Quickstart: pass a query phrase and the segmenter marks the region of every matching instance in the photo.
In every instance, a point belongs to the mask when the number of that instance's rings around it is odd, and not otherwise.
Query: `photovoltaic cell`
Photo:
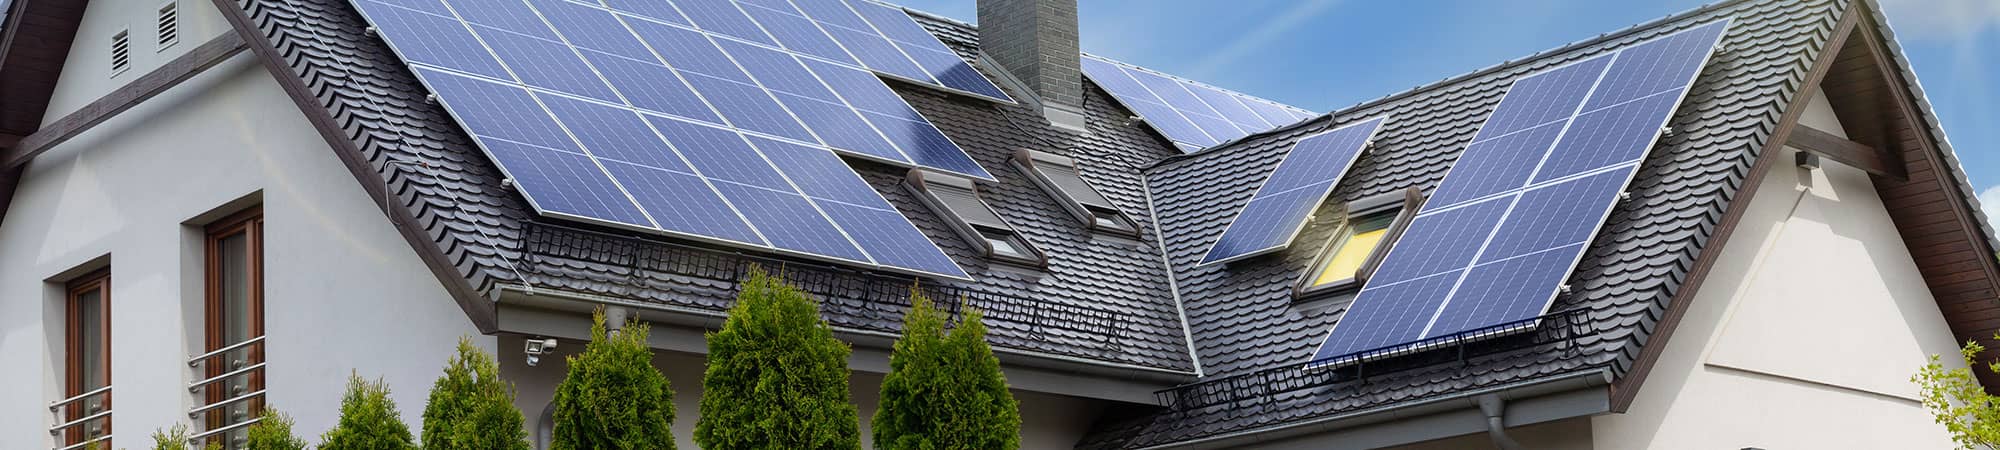
[[[762,44],[776,45],[761,28],[738,8],[735,3],[729,0],[672,0],[682,13],[688,16],[695,26],[702,30]]]
[[[1385,119],[1372,118],[1301,139],[1294,146],[1204,256],[1202,264],[1224,262],[1275,251],[1287,247],[1316,207],[1323,202],[1358,157]]]
[[[525,85],[611,102],[621,102],[602,80],[569,47],[560,42],[552,41],[502,30],[475,25],[474,30],[481,38],[520,79]]]
[[[686,173],[691,171],[639,116],[630,110],[554,95],[541,95],[540,98],[557,120],[570,130],[585,149],[598,158],[625,162]]]
[[[1306,111],[1279,105],[1268,101],[1160,74],[1095,56],[1085,55],[1081,62],[1082,71],[1091,80],[1112,95],[1119,103],[1138,115],[1163,136],[1185,151],[1190,152],[1284,125],[1288,125],[1316,115]]]
[[[1729,24],[1724,19],[1517,80],[1360,293],[1314,354],[1314,364],[1338,364],[1417,349],[1413,344],[1434,339],[1487,337],[1534,327],[1533,319],[1544,314],[1603,223]]]
[[[539,211],[554,216],[914,273],[960,278],[968,276],[832,152],[837,151],[894,164],[915,165],[987,179],[990,175],[877,77],[858,65],[825,30],[842,29],[874,38],[916,72],[906,77],[954,90],[982,94],[966,77],[984,78],[899,10],[872,3],[815,2],[803,9],[786,0],[674,0],[670,2],[610,1],[602,4],[553,0],[454,0],[394,5],[373,0],[356,0],[357,7]],[[951,57],[922,60],[937,73],[925,72],[898,45]],[[900,33],[894,41],[881,36],[877,22]],[[869,22],[853,11],[859,5],[878,15]],[[831,17],[824,21],[808,20],[807,11]],[[461,22],[457,10],[473,11]],[[1006,99],[997,89],[983,94]]]
[[[1470,144],[1454,164],[1452,171],[1466,171],[1451,184],[1441,184],[1432,194],[1426,204],[1444,207],[1520,188],[1528,184],[1542,158],[1561,135],[1567,122],[1555,122]]]
[[[651,223],[592,160],[586,155],[500,140],[485,140],[485,147],[490,156],[504,168],[509,176],[534,206],[543,211],[648,228]]]
[[[754,19],[785,48],[792,51],[848,64],[858,64],[852,56],[813,22],[786,6],[784,10],[776,10],[763,7],[746,5],[744,9]]]
[[[1547,157],[1535,177],[1535,182],[1539,183],[1606,167],[1633,162],[1643,157],[1655,137],[1661,132],[1662,118],[1670,115],[1682,97],[1680,88],[1578,115],[1562,140]]]
[[[637,203],[651,215],[662,229],[677,231],[706,238],[758,245],[763,241],[702,178],[689,173],[603,160],[604,166],[626,189]]]
[[[519,0],[454,0],[449,2],[457,13],[465,22],[516,33],[547,40],[557,40],[556,35],[527,4]]]
[[[636,60],[590,50],[583,50],[585,57],[611,85],[619,93],[635,108],[717,124],[724,123],[699,95],[695,94],[671,69],[653,62]]]
[[[657,0],[604,0],[605,4],[614,10],[653,20],[685,26],[691,26],[690,22],[668,2]]]
[[[409,49],[401,52],[407,61],[500,79],[509,78],[507,72],[461,22],[450,16],[440,16],[369,0],[354,2],[358,8],[375,18],[375,26],[382,34],[400,36],[410,42]]]
[[[773,190],[726,182],[716,182],[716,187],[774,246],[854,262],[870,261],[828,217],[821,213],[802,196],[796,193]]]

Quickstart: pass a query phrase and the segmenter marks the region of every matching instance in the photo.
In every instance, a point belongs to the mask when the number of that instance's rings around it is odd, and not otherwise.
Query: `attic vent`
[[[172,46],[178,42],[177,3],[171,1],[159,8],[157,25],[158,37],[158,48],[163,50]]]
[[[122,73],[130,67],[130,54],[129,31],[120,31],[112,37],[111,45],[110,49],[111,53],[111,74],[115,76]]]

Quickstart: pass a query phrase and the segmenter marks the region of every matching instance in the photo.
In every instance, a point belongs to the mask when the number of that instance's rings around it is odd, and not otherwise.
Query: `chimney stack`
[[[1055,125],[1080,131],[1085,127],[1081,108],[1082,100],[1078,14],[1078,0],[978,0],[977,9],[981,49],[1023,83],[1039,97],[1043,114]]]

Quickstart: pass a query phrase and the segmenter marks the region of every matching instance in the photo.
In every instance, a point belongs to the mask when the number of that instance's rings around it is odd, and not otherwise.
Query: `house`
[[[825,0],[622,2],[420,0],[12,0],[0,34],[0,351],[16,360],[0,377],[0,447],[74,449],[93,441],[134,448],[153,430],[189,423],[203,438],[227,442],[265,404],[293,415],[306,436],[333,425],[342,383],[351,373],[387,381],[407,422],[418,422],[426,391],[462,335],[499,356],[537,442],[546,442],[550,397],[597,310],[652,323],[655,364],[676,387],[676,436],[688,447],[698,415],[705,332],[719,327],[741,277],[752,265],[775,269],[821,301],[823,316],[854,349],[851,381],[865,429],[912,284],[957,313],[978,308],[1022,411],[1024,448],[1942,448],[1952,443],[1923,410],[1907,377],[1930,356],[2000,331],[2000,275],[1992,232],[1881,12],[1868,0],[1729,0],[1320,115],[1082,54],[1072,0],[979,0],[982,26],[906,10],[927,35],[860,36],[891,47],[941,45],[959,57],[916,66],[921,48],[900,48],[917,73],[870,67],[905,102],[974,163],[956,170],[841,151],[842,163],[952,263],[925,268],[884,258],[843,259],[779,244],[756,244],[560,211],[545,189],[579,189],[591,175],[532,173],[502,157],[494,133],[566,147],[597,135],[481,128],[507,105],[466,103],[431,59],[468,55],[426,48],[484,31],[454,21],[494,11],[529,10],[535,22],[491,26],[572,50],[595,89],[629,100],[654,83],[619,84],[591,42],[563,34],[561,7],[644,27],[774,54],[797,50],[779,22],[883,6]],[[1314,357],[1373,298],[1399,299],[1369,288],[1395,248],[1464,245],[1458,240],[1412,238],[1425,206],[1517,83],[1715,24],[1722,31],[1673,107],[1600,222],[1580,223],[1589,238],[1555,284],[1514,284],[1545,309],[1528,320],[1392,343],[1391,351]],[[1324,190],[1276,247],[1227,261],[1203,260],[1300,142],[1356,123],[1376,127]],[[1242,107],[1185,113],[1117,93],[1117,82],[1084,73],[1109,67]],[[752,138],[800,147],[833,131],[796,103],[783,106],[806,139]],[[668,81],[691,78],[654,37],[636,32]],[[467,57],[499,70],[479,82],[533,73],[495,53]],[[427,40],[408,38],[422,20],[457,30]],[[873,14],[856,26],[890,34],[892,17]],[[730,117],[740,105],[709,100],[699,110]],[[546,97],[609,108],[613,102],[565,93]],[[743,78],[761,98],[778,80]],[[860,57],[859,46],[819,47]]]

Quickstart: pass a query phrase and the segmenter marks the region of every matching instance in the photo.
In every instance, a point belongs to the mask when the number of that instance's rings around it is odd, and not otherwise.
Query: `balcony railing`
[[[1372,377],[1382,377],[1421,368],[1433,368],[1443,364],[1468,365],[1473,359],[1532,349],[1539,352],[1580,352],[1576,340],[1596,332],[1589,324],[1589,309],[1574,309],[1542,316],[1419,341],[1269,368],[1247,373],[1210,379],[1156,392],[1161,403],[1175,410],[1187,410],[1217,405],[1250,406],[1291,393],[1340,384],[1365,382]]]
[[[107,403],[87,403],[86,400],[110,395],[112,386],[105,386],[52,403],[48,407],[49,411],[56,416],[58,424],[48,429],[51,436],[61,436],[73,430],[81,429],[87,438],[75,443],[64,446],[59,443],[55,450],[72,450],[85,448],[91,444],[111,439],[110,433],[99,434],[96,430],[102,430],[101,423],[109,418],[113,412]],[[84,415],[74,419],[68,419],[72,414],[71,409],[80,405],[86,408],[79,413]],[[67,442],[66,438],[57,442]]]
[[[197,406],[188,411],[188,417],[197,423],[206,426],[212,421],[202,420],[204,416],[215,414],[228,414],[231,407],[246,406],[250,401],[264,397],[266,390],[261,388],[246,392],[225,392],[228,396],[220,400],[211,401],[210,390],[247,376],[261,372],[267,367],[261,352],[248,352],[254,346],[261,346],[265,341],[265,336],[258,336],[199,355],[191,357],[188,361],[188,366],[200,379],[187,386],[187,391],[195,396]],[[197,446],[202,446],[213,438],[227,435],[261,421],[261,417],[239,417],[234,420],[223,420],[228,424],[204,430],[190,437],[189,442]],[[225,363],[226,372],[210,376],[208,366],[213,360]],[[242,352],[242,358],[230,358],[231,354]],[[251,383],[244,383],[237,386],[240,390],[247,386]],[[247,407],[241,411],[249,412]]]
[[[697,290],[697,295],[732,296],[753,264],[784,275],[786,282],[822,300],[822,309],[834,326],[860,330],[900,333],[901,318],[911,305],[910,296],[914,288],[957,321],[969,308],[981,311],[989,330],[989,339],[996,346],[1093,359],[1115,358],[1122,355],[1133,330],[1130,315],[1102,308],[1032,299],[964,286],[942,284],[904,276],[769,258],[719,249],[674,244],[538,222],[528,223],[523,244],[524,275],[576,276],[572,273],[541,274],[538,270],[559,270],[566,263],[541,261],[548,258],[585,261],[617,268],[623,274],[599,281],[619,291],[613,295],[687,296],[682,290]],[[727,304],[717,301],[698,305],[719,310]]]

